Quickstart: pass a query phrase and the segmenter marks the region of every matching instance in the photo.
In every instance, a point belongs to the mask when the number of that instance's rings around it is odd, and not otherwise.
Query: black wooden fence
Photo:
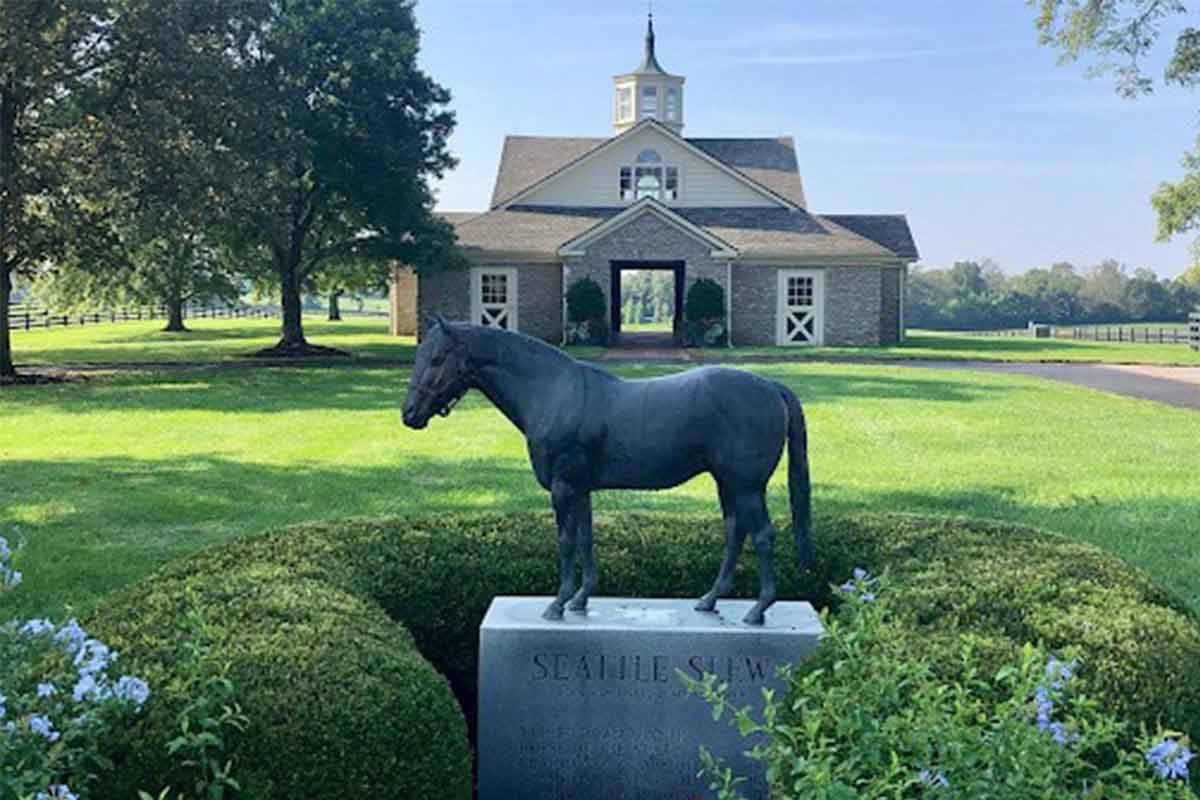
[[[1139,343],[1172,344],[1189,344],[1196,335],[1197,325],[1200,325],[1200,315],[1193,315],[1191,324],[1192,332],[1186,327],[1175,326],[1171,327],[1160,326],[1114,325],[1078,327],[1051,327],[1051,334],[1053,338],[1084,341]],[[1032,330],[1025,328],[985,331],[969,331],[971,335],[991,337],[1034,338]]]
[[[9,307],[9,330],[29,330],[59,327],[92,325],[145,320],[164,320],[168,317],[166,307],[154,307],[69,313],[55,312],[38,306],[19,304]],[[200,307],[184,307],[184,319],[209,319],[262,318],[278,316],[278,312],[268,308],[243,306],[215,307],[204,306]]]
[[[1200,350],[1200,312],[1196,312],[1189,315],[1189,325],[1190,343],[1193,350]]]

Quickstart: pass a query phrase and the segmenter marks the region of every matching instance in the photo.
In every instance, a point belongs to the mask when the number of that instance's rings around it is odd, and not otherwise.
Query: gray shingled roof
[[[792,137],[775,138],[707,138],[685,139],[690,143],[755,182],[803,208],[806,204]],[[610,140],[606,138],[508,136],[505,140],[491,204],[493,208],[508,200]]]
[[[673,212],[732,245],[743,258],[766,257],[889,257],[897,254],[882,245],[822,216],[780,208],[672,208]],[[564,244],[604,221],[622,212],[623,208],[592,208],[549,206],[514,206],[507,209],[490,211],[455,225],[461,243],[465,248],[500,253],[553,255]]]
[[[881,245],[907,259],[916,260],[920,257],[905,215],[830,215],[826,214],[825,218]]]

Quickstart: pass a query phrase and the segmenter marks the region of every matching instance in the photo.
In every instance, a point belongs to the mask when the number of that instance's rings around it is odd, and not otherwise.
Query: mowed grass
[[[274,345],[280,338],[280,319],[196,319],[187,321],[187,333],[164,333],[162,321],[126,322],[12,332],[14,359],[18,367],[122,364],[226,362],[247,358],[257,351]],[[308,318],[304,322],[306,337],[311,343],[335,347],[353,355],[411,361],[416,342],[410,337],[390,337],[386,318],[348,318],[340,323]]]
[[[85,609],[111,588],[133,581],[168,559],[282,524],[351,516],[466,509],[548,509],[548,498],[529,471],[523,436],[475,392],[446,419],[436,418],[425,432],[406,430],[398,419],[409,371],[403,368],[186,369],[116,373],[82,383],[5,389],[0,395],[0,531],[19,526],[24,543],[16,562],[27,578],[21,589],[0,598],[0,616],[48,614],[56,618]],[[1033,523],[1103,546],[1153,574],[1200,609],[1200,500],[1195,455],[1200,452],[1200,417],[1191,412],[1028,378],[892,366],[812,364],[752,366],[752,370],[791,385],[807,406],[817,512],[880,510],[961,514]],[[702,476],[676,489],[660,493],[614,492],[597,494],[597,509],[718,510],[712,480]],[[770,488],[772,512],[787,513],[786,471],[782,464]],[[627,378],[661,374],[664,369],[620,369]],[[546,558],[553,559],[555,544],[546,541]],[[712,541],[714,560],[722,544]]]
[[[705,351],[702,355],[707,359],[752,358],[794,356],[798,360],[813,360],[853,357],[888,360],[918,359],[923,360],[972,360],[1026,362],[1077,362],[1200,366],[1200,351],[1193,350],[1185,344],[1076,341],[1067,339],[1036,339],[1029,337],[1001,337],[928,331],[910,330],[904,343],[896,346],[875,348],[808,348],[742,347],[721,351]]]
[[[91,366],[107,364],[199,363],[244,361],[256,351],[273,345],[279,338],[279,320],[189,320],[190,333],[163,333],[161,321],[123,323],[12,332],[17,366]],[[894,347],[832,348],[737,348],[692,351],[695,359],[715,362],[742,359],[782,359],[800,361],[856,359],[873,360],[950,360],[1102,362],[1200,366],[1200,353],[1184,345],[1093,342],[1006,337],[989,337],[912,330],[906,342]],[[309,342],[335,347],[356,356],[411,362],[416,342],[410,337],[390,337],[386,318],[351,318],[336,324],[313,317],[304,321]],[[569,348],[579,358],[596,358],[605,352],[602,348]],[[667,325],[622,326],[632,331],[667,331]]]

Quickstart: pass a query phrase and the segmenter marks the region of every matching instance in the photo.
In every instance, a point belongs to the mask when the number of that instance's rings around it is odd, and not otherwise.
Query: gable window
[[[617,120],[629,120],[633,118],[633,88],[625,86],[617,89]]]
[[[621,166],[619,173],[619,195],[622,201],[632,201],[646,197],[650,197],[663,201],[673,201],[679,199],[680,191],[678,166],[663,166],[661,156],[654,149],[647,149],[638,154],[636,166]]]
[[[668,87],[666,90],[666,99],[665,103],[666,119],[672,121],[678,121],[679,117],[679,107],[678,90],[674,87]]]
[[[642,119],[658,118],[658,96],[657,87],[653,86],[645,86],[642,90]]]

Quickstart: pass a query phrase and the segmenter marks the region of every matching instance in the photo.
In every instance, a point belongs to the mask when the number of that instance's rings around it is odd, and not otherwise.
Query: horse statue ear
[[[448,340],[457,344],[458,338],[456,333],[452,328],[449,322],[448,322],[439,315],[437,318],[437,323],[441,328],[444,334]]]
[[[440,314],[436,314],[434,318],[434,326],[438,327],[447,328],[446,321]]]

